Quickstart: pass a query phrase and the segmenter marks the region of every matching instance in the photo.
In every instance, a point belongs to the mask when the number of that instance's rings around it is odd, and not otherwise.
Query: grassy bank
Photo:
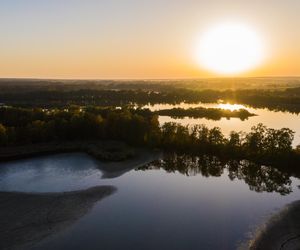
[[[74,141],[70,142],[55,142],[43,143],[31,144],[20,146],[12,146],[4,147],[0,148],[0,161],[6,161],[32,157],[56,153],[79,152],[84,152],[96,158],[101,160],[112,161],[122,161],[129,158],[135,156],[135,152],[134,148],[130,147],[124,143],[116,141],[105,141],[97,142],[89,141],[85,142],[81,141]]]

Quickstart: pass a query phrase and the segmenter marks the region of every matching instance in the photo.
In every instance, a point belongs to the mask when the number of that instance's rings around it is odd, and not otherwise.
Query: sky
[[[203,32],[216,24],[229,21],[246,24],[252,27],[262,40],[264,44],[264,60],[256,67],[240,74],[242,76],[300,76],[300,0],[181,0],[46,0],[0,0],[0,77],[57,78],[103,79],[188,78],[214,77],[221,76],[202,67],[197,60],[197,51]]]

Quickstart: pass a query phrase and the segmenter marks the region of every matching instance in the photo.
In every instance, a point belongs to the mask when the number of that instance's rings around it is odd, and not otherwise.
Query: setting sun
[[[261,63],[264,56],[263,45],[261,39],[255,31],[248,26],[237,23],[224,23],[213,27],[206,31],[202,35],[197,53],[197,59],[201,66],[216,73],[228,75],[241,73],[251,69]]]

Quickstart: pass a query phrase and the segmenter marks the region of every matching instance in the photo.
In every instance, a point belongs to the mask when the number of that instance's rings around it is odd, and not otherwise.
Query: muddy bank
[[[120,176],[132,170],[132,169],[136,169],[157,160],[161,157],[162,157],[162,152],[160,151],[149,150],[139,149],[135,149],[135,156],[124,160],[121,162],[107,162],[99,167],[99,169],[103,172],[102,179],[106,179],[115,178]]]
[[[296,201],[288,205],[277,214],[271,217],[271,219],[264,225],[259,228],[256,236],[250,244],[250,250],[275,250],[279,249],[284,250],[295,250],[300,249],[300,201]]]
[[[129,158],[135,156],[135,149],[129,146],[124,143],[117,141],[90,141],[86,142],[74,141],[72,142],[59,142],[47,143],[33,144],[21,146],[5,147],[0,147],[0,161],[6,161],[19,159],[50,154],[56,153],[79,152],[83,152],[87,153],[96,158],[101,160],[114,161],[122,161]]]
[[[71,225],[90,210],[96,202],[114,193],[116,188],[109,186],[98,186],[86,190],[61,193],[53,193],[33,194],[13,192],[0,192],[0,249],[23,249],[32,245],[49,236],[62,230]]]

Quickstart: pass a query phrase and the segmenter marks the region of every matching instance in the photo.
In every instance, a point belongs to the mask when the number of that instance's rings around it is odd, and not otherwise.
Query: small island
[[[252,113],[245,109],[233,110],[229,110],[218,108],[211,108],[197,107],[195,108],[191,108],[187,109],[179,108],[165,109],[157,111],[155,113],[162,116],[170,116],[173,118],[181,118],[185,117],[196,118],[204,118],[214,120],[219,120],[224,117],[228,119],[233,118],[238,118],[242,120],[245,120],[251,117],[256,115]]]

